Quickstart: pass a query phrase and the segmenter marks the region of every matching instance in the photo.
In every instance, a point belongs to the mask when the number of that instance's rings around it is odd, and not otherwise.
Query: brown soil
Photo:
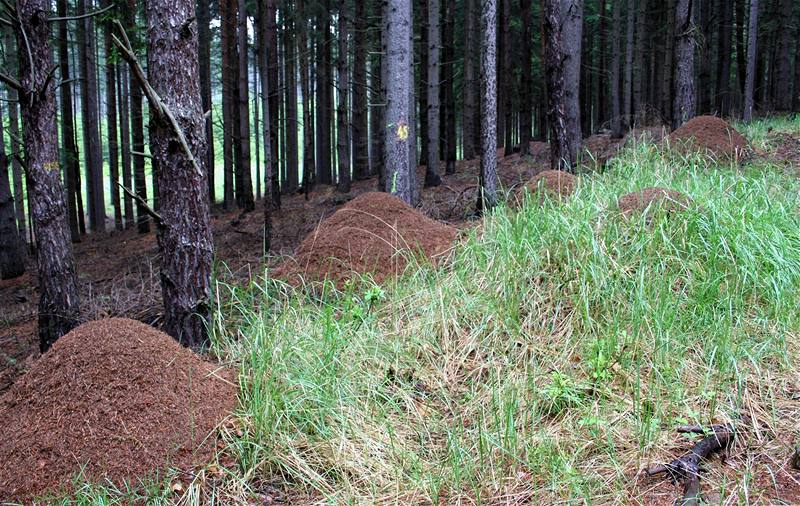
[[[430,219],[406,204],[397,197],[382,192],[370,192],[358,196],[319,224],[316,230],[309,234],[299,246],[294,259],[289,259],[276,269],[274,276],[298,283],[298,275],[307,280],[318,281],[329,279],[339,284],[353,277],[354,273],[371,273],[378,282],[403,271],[407,263],[407,252],[417,252],[434,261],[450,248],[456,237],[456,229]]]
[[[623,216],[629,216],[646,211],[653,212],[657,209],[669,213],[673,213],[687,209],[691,204],[691,199],[685,195],[677,191],[658,187],[651,187],[625,195],[618,200],[618,208]]]
[[[538,174],[529,180],[517,193],[517,201],[522,203],[525,191],[533,195],[538,194],[541,189],[540,199],[547,197],[558,199],[565,199],[573,194],[577,185],[577,178],[571,174],[563,171],[553,170],[547,170]]]
[[[725,121],[713,116],[699,116],[690,120],[669,135],[670,142],[680,151],[693,150],[702,150],[718,157],[738,159],[748,154],[751,150],[748,141]]]
[[[206,438],[237,404],[237,390],[227,372],[203,360],[165,334],[134,320],[115,318],[86,323],[58,340],[50,351],[44,355],[0,399],[0,425],[3,429],[0,450],[0,502],[11,500],[24,501],[32,496],[69,486],[70,480],[84,467],[85,476],[92,480],[108,479],[121,487],[123,479],[136,480],[169,467],[187,470],[212,458],[216,448],[215,437]]]

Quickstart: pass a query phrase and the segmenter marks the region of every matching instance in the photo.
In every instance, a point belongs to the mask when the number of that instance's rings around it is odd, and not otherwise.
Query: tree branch
[[[24,90],[20,82],[15,79],[7,74],[0,72],[0,80],[17,91],[24,92]]]
[[[137,202],[145,211],[149,215],[150,215],[159,227],[164,227],[165,223],[161,215],[151,208],[147,202],[140,196],[136,194],[120,183],[117,183],[119,187],[123,190],[123,192]]]
[[[166,119],[172,128],[185,153],[198,175],[202,177],[203,173],[192,152],[185,137],[183,130],[170,109],[160,98],[147,79],[143,70],[133,50],[124,28],[118,20],[116,23],[124,39],[124,43],[116,36],[112,35],[113,42],[120,50],[121,56],[127,61],[146,96],[154,113],[162,119]]]
[[[70,21],[83,19],[96,16],[104,13],[114,8],[115,4],[113,3],[105,7],[91,12],[80,15],[69,16],[48,18],[48,22]]]

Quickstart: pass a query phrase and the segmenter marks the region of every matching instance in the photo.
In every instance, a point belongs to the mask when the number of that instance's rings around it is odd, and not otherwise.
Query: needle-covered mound
[[[692,202],[690,198],[683,194],[677,191],[669,189],[657,187],[650,187],[639,191],[630,193],[623,196],[618,200],[618,209],[621,214],[627,218],[646,211],[651,214],[657,211],[665,212],[669,214],[688,209]]]
[[[560,170],[546,170],[536,175],[527,182],[517,193],[516,197],[517,203],[522,203],[526,191],[532,195],[538,194],[541,190],[541,198],[548,197],[556,199],[565,199],[573,194],[577,186],[577,178],[571,174]]]
[[[324,220],[301,243],[294,258],[286,261],[275,270],[274,276],[296,284],[302,280],[317,281],[328,279],[339,285],[358,274],[370,274],[378,282],[403,271],[407,264],[409,254],[420,254],[435,263],[455,242],[457,229],[431,219],[414,209],[395,196],[380,192],[370,192],[358,196]]]
[[[187,470],[212,460],[216,447],[214,428],[236,407],[237,395],[233,374],[203,360],[162,332],[134,320],[116,318],[85,323],[61,338],[0,399],[0,463],[0,501],[27,501],[30,497],[68,488],[73,478],[83,471],[83,477],[96,482],[109,480],[120,487],[125,479],[134,487],[140,479],[174,468]]]
[[[700,150],[721,158],[740,158],[750,153],[751,149],[747,140],[724,120],[713,116],[699,116],[690,120],[669,135],[669,140],[672,146],[682,151],[691,150]]]

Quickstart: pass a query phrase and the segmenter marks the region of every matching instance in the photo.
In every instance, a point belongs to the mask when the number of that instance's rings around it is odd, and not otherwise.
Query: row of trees
[[[135,225],[144,233],[154,221],[162,251],[162,281],[167,331],[188,344],[204,343],[203,319],[208,315],[211,250],[209,207],[220,199],[225,208],[252,211],[263,192],[265,229],[268,241],[271,213],[280,208],[281,195],[333,184],[348,193],[352,180],[378,176],[378,186],[412,203],[418,198],[417,164],[426,165],[424,186],[440,185],[440,161],[451,174],[457,158],[481,157],[479,212],[496,204],[496,147],[527,153],[531,138],[550,139],[552,167],[570,171],[576,167],[582,136],[606,128],[618,136],[630,127],[656,121],[676,126],[697,113],[752,114],[752,110],[786,110],[800,107],[800,47],[791,22],[799,15],[790,0],[774,0],[765,8],[756,0],[669,0],[659,3],[643,0],[426,0],[412,4],[411,0],[147,0],[75,0],[20,0],[2,3],[3,38],[11,162],[0,156],[0,225],[3,274],[20,271],[22,238],[35,236],[41,288],[40,329],[43,350],[75,322],[79,311],[70,243],[89,230],[102,231],[106,226],[106,205],[110,201],[116,229]],[[219,145],[222,149],[222,197],[217,196],[216,162]],[[23,186],[27,191],[30,226],[26,227]],[[58,64],[54,63],[51,42],[53,30]],[[148,196],[147,168],[152,174]]]

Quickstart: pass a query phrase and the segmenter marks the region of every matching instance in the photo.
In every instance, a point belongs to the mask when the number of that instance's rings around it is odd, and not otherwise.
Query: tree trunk
[[[708,114],[711,109],[711,92],[713,89],[711,82],[711,4],[713,0],[693,0],[693,4],[698,5],[695,9],[695,15],[698,19],[698,25],[697,30],[702,43],[697,44],[698,62],[697,83],[695,88],[696,92],[696,113],[701,114]]]
[[[722,116],[729,116],[731,104],[730,95],[731,50],[732,51],[731,42],[733,15],[732,3],[726,0],[720,2],[722,12],[719,26],[718,45],[718,55],[716,72],[717,76],[716,97],[716,107]]]
[[[465,14],[464,25],[465,29],[464,52],[464,58],[463,117],[462,121],[463,137],[463,158],[467,160],[473,159],[477,155],[479,142],[478,113],[479,102],[478,93],[479,85],[476,75],[475,63],[478,56],[476,30],[476,0],[465,0]]]
[[[622,119],[625,130],[631,128],[633,119],[632,94],[632,87],[634,56],[634,52],[635,0],[628,0],[627,7],[626,30],[626,48],[623,87],[623,102]]]
[[[165,114],[160,114],[151,106],[150,138],[151,152],[161,165],[158,172],[159,212],[162,220],[158,229],[158,240],[162,260],[161,275],[162,295],[165,307],[163,330],[186,346],[201,347],[208,343],[206,324],[210,316],[210,289],[212,262],[212,246],[207,179],[205,163],[207,154],[204,117],[198,76],[198,44],[194,2],[190,0],[147,0],[148,41],[148,69],[153,89],[174,116],[177,126],[172,124]],[[182,130],[182,140],[176,129]]]
[[[758,0],[750,0],[750,15],[748,29],[747,54],[746,79],[745,85],[743,111],[743,120],[749,122],[752,118],[756,72],[758,18],[759,7]]]
[[[353,81],[352,85],[353,105],[352,133],[353,139],[352,147],[354,164],[353,169],[354,176],[358,181],[369,177],[369,151],[368,146],[369,140],[367,106],[367,67],[368,41],[366,11],[366,1],[355,1],[354,26],[354,36]]]
[[[438,172],[440,157],[439,153],[440,141],[440,68],[441,40],[440,7],[439,0],[425,0],[427,4],[428,19],[427,24],[427,48],[422,48],[427,54],[427,76],[426,80],[427,86],[427,112],[426,153],[427,157],[426,164],[425,187],[431,187],[441,185],[441,179]]]
[[[502,72],[505,77],[500,84],[503,89],[501,94],[503,101],[502,109],[503,113],[503,117],[498,119],[503,122],[503,132],[504,136],[503,143],[505,153],[510,153],[513,147],[512,103],[512,72],[511,57],[513,50],[511,43],[511,0],[502,0],[502,10],[501,14],[502,18],[501,26],[503,27],[501,34],[502,40],[502,50],[500,57],[502,64]]]
[[[303,188],[307,199],[312,187],[315,176],[314,143],[314,121],[312,103],[312,82],[310,72],[311,53],[308,43],[308,19],[303,0],[297,1],[298,18],[303,25],[298,28],[299,46],[299,58],[300,82],[303,105]],[[266,81],[262,81],[262,87],[266,92]],[[266,117],[268,111],[265,110],[265,125],[267,125]]]
[[[235,152],[235,125],[237,116],[235,103],[236,74],[235,70],[237,66],[236,59],[235,24],[237,3],[233,0],[219,0],[220,15],[222,75],[221,79],[222,89],[223,124],[224,192],[224,208],[229,211],[235,208],[235,191],[234,162],[236,157]]]
[[[130,86],[130,93],[132,150],[137,153],[133,158],[134,179],[135,193],[144,203],[147,199],[147,192],[145,168],[145,159],[142,155],[145,149],[143,111],[143,98],[142,91],[132,72],[129,72]],[[136,209],[138,233],[148,233],[150,229],[150,218],[144,206],[137,200]],[[136,27],[136,0],[129,0],[127,15],[128,26]],[[130,30],[129,38],[136,48],[139,44],[137,30]]]
[[[73,108],[72,91],[69,83],[59,87],[62,125],[61,131],[62,135],[63,158],[65,178],[67,189],[66,196],[67,200],[68,220],[72,242],[80,242],[79,214],[77,203],[77,182],[80,178],[79,174],[80,170],[79,156],[75,141],[75,124],[73,114]],[[66,82],[70,81],[69,60],[69,44],[67,26],[67,22],[59,22],[58,26],[59,40],[58,48],[60,75],[61,79]],[[68,16],[67,5],[67,0],[57,0],[57,11],[59,18]],[[24,231],[24,222],[22,230]]]
[[[790,110],[792,105],[791,87],[792,83],[791,60],[790,53],[792,42],[793,19],[792,4],[792,0],[779,0],[778,25],[778,42],[776,50],[775,67],[775,110],[785,112]]]
[[[674,64],[675,30],[675,26],[674,22],[675,16],[675,0],[667,0],[665,5],[666,11],[666,26],[665,28],[667,33],[665,43],[665,64],[663,68],[662,85],[661,113],[666,124],[671,124],[672,118],[672,104],[673,86]]]
[[[241,163],[236,169],[236,188],[235,192],[238,207],[244,212],[249,212],[255,209],[251,171],[251,147],[249,101],[249,69],[248,65],[249,57],[247,27],[247,13],[245,0],[238,0],[238,78],[239,138],[240,159]]]
[[[533,99],[532,56],[533,41],[531,35],[531,0],[520,0],[519,4],[521,25],[521,47],[522,51],[521,68],[521,88],[520,92],[521,98],[520,112],[521,116],[520,123],[520,152],[523,157],[530,153],[531,132],[532,128]]]
[[[393,84],[387,87],[386,135],[385,142],[386,169],[385,190],[396,195],[410,205],[413,197],[411,166],[411,150],[414,142],[410,123],[412,118],[410,96],[413,55],[411,41],[413,20],[411,0],[388,0],[385,22],[387,48],[386,57],[386,79]]]
[[[608,109],[608,91],[609,87],[608,80],[608,69],[607,62],[608,58],[607,47],[608,23],[607,22],[607,0],[600,0],[599,5],[599,59],[598,63],[600,75],[599,74],[597,97],[597,111],[596,115],[597,119],[597,125],[602,126],[607,120],[609,112]]]
[[[262,130],[264,149],[264,199],[263,203],[264,223],[264,253],[269,252],[271,248],[272,231],[273,189],[273,163],[272,120],[270,103],[272,86],[268,61],[269,53],[268,40],[271,36],[268,31],[275,29],[274,16],[271,21],[267,18],[271,14],[275,12],[261,2],[257,2],[257,35],[259,39],[259,60],[258,64],[262,88],[261,99],[263,115],[263,125]],[[305,21],[303,1],[298,0],[299,19],[303,20],[304,25],[300,32],[301,62],[301,86],[308,80],[304,74],[303,69],[306,58],[304,54],[306,46],[305,42],[307,25]],[[304,116],[310,117],[310,111],[306,111],[305,100],[307,95],[304,89]],[[304,132],[308,130],[308,125],[304,124]],[[310,168],[306,166],[306,174]],[[304,185],[306,184],[304,174]]]
[[[497,105],[497,75],[496,71],[497,55],[497,37],[496,33],[497,19],[497,0],[482,0],[481,11],[481,51],[480,64],[481,86],[481,147],[478,201],[476,207],[477,213],[481,214],[492,209],[497,203],[496,185],[497,175]]]
[[[13,279],[25,273],[25,260],[23,243],[20,238],[16,220],[14,204],[8,170],[9,166],[5,148],[3,125],[2,101],[0,101],[0,279]]]
[[[286,194],[293,194],[297,192],[299,184],[298,165],[298,121],[296,69],[297,55],[295,33],[295,20],[290,13],[286,19],[287,27],[283,35],[284,49],[286,63],[285,68],[285,78],[286,138],[286,179],[284,183],[284,189]]]
[[[106,21],[104,35],[106,87],[106,113],[108,148],[109,182],[112,204],[114,212],[114,222],[116,230],[123,230],[124,226],[119,187],[119,153],[117,134],[117,106],[116,102],[117,92],[117,82],[116,63],[112,51],[112,43],[111,34],[114,24],[110,21]],[[102,5],[106,7],[111,5],[111,0],[103,0]]]
[[[445,170],[446,174],[454,174],[456,165],[456,140],[455,89],[455,59],[454,36],[455,0],[446,0],[443,53],[444,61],[442,67],[443,74],[445,115],[444,136],[444,148]],[[511,128],[509,119],[509,130]],[[508,109],[510,112],[510,103]]]
[[[271,152],[270,160],[272,164],[270,174],[271,180],[270,189],[272,193],[271,204],[275,210],[281,207],[281,190],[278,165],[278,121],[280,102],[280,91],[277,86],[278,80],[278,28],[276,22],[276,5],[275,0],[266,0],[266,25],[265,44],[267,48],[268,64],[268,78],[265,82],[269,83],[269,109]],[[330,144],[330,138],[328,138],[328,147]]]
[[[128,81],[124,66],[118,63],[118,80],[119,84],[118,91],[118,108],[119,108],[122,169],[122,185],[129,189],[132,189],[131,156],[129,110],[129,102],[128,104],[129,90]],[[133,207],[133,199],[128,193],[124,193],[123,201],[124,205],[125,228],[131,228],[135,221]]]
[[[317,21],[317,25],[320,31],[317,35],[316,88],[316,106],[317,152],[316,156],[317,170],[317,182],[329,186],[332,182],[330,134],[330,120],[327,116],[330,78],[327,73],[328,67],[326,60],[329,56],[330,32],[329,28],[330,22],[329,11],[320,9]]]
[[[77,33],[81,74],[81,105],[83,128],[85,166],[87,171],[87,177],[89,200],[89,218],[90,229],[95,232],[104,232],[106,219],[104,193],[102,153],[98,126],[100,122],[94,41],[93,17],[87,17],[77,21],[78,27]],[[83,15],[87,13],[85,0],[78,0],[78,15]]]
[[[684,123],[695,116],[694,58],[693,24],[691,8],[694,0],[678,0],[675,13],[675,44],[674,53],[675,71],[673,87],[673,110],[672,126],[675,130]]]
[[[197,0],[198,43],[199,73],[203,111],[207,116],[205,117],[207,145],[206,163],[208,179],[208,188],[210,204],[214,205],[216,198],[216,188],[213,131],[213,111],[211,81],[210,58],[211,35],[210,28],[210,14],[209,9],[211,0]]]
[[[578,159],[578,154],[581,144],[581,129],[579,99],[579,87],[582,19],[582,2],[578,0],[543,0],[542,11],[543,17],[544,57],[545,74],[548,92],[548,112],[551,136],[551,167],[555,170],[559,169],[573,171]]]
[[[622,138],[622,125],[620,95],[620,62],[622,57],[621,50],[621,5],[623,0],[613,0],[612,52],[610,74],[611,123],[612,137],[617,138]]]
[[[26,223],[25,203],[23,187],[23,172],[21,164],[16,156],[11,156],[12,175],[13,179],[14,203],[18,230],[21,240],[26,241],[27,229]],[[12,153],[23,153],[19,143],[20,135],[19,129],[18,100],[18,94],[16,89],[8,86],[7,91],[9,114],[10,149]],[[5,42],[7,54],[15,54],[15,40],[14,33],[10,30],[6,32]],[[7,58],[6,63],[9,71],[16,68],[15,62]]]
[[[645,63],[646,41],[646,0],[638,0],[638,11],[636,15],[635,69],[633,87],[633,122],[638,126],[644,123],[646,114],[644,97],[647,74]]]
[[[346,0],[338,0],[338,26],[337,93],[338,102],[337,115],[337,134],[338,192],[349,193],[351,188],[351,176],[348,101],[349,86],[348,71],[348,42],[349,34],[347,25],[349,16]]]
[[[17,47],[29,47],[30,51],[19,51],[20,101],[24,132],[25,163],[27,168],[29,197],[34,226],[37,238],[37,259],[40,299],[39,304],[38,327],[41,352],[47,351],[53,342],[77,325],[79,309],[74,262],[70,241],[64,192],[60,177],[57,138],[55,82],[48,77],[48,70],[54,66],[49,45],[50,31],[47,17],[49,4],[43,0],[18,0],[16,4],[20,23],[16,31]]]
[[[743,109],[743,104],[746,82],[746,51],[745,28],[746,21],[745,16],[746,10],[749,0],[736,0],[735,10],[736,18],[736,59],[738,87],[740,98],[739,107]]]
[[[384,180],[385,170],[384,162],[385,158],[384,152],[386,127],[385,122],[386,105],[385,82],[385,48],[384,44],[385,36],[383,25],[383,0],[374,0],[369,3],[372,7],[373,31],[374,35],[372,41],[373,53],[370,63],[370,85],[371,89],[370,106],[370,135],[371,139],[370,168],[371,175],[378,175],[378,187],[382,192],[385,188]]]
[[[800,42],[796,42],[795,54],[794,69],[793,89],[792,110],[795,112],[800,112]],[[796,38],[796,40],[800,40],[800,23],[798,23]]]

